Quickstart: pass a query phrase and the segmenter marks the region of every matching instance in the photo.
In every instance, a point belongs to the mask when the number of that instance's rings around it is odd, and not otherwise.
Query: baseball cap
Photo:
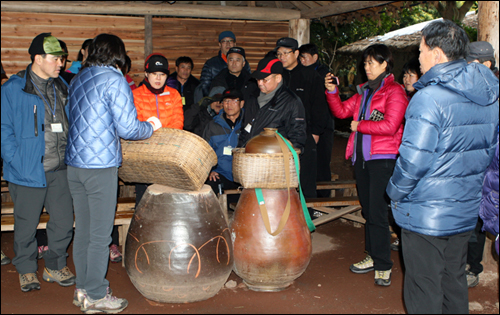
[[[288,37],[282,37],[284,38],[280,38],[276,43],[276,46],[275,51],[276,49],[276,52],[279,47],[283,47],[292,48],[293,50],[297,50],[298,48],[298,41],[292,38]]]
[[[160,72],[162,72],[168,75],[169,73],[169,67],[167,58],[165,57],[161,54],[157,53],[152,53],[154,54],[149,55],[145,63],[145,71],[149,73]]]
[[[222,94],[222,101],[227,98],[236,99],[234,98],[239,98],[240,101],[245,99],[241,91],[237,89],[226,89]]]
[[[229,37],[236,41],[236,38],[233,32],[231,31],[224,31],[219,34],[218,42],[219,40],[219,42],[224,38]]]
[[[267,77],[271,74],[282,74],[283,72],[283,65],[281,61],[275,57],[267,57],[259,61],[257,69],[252,73],[252,77],[258,80],[259,80],[263,79]]]
[[[469,54],[466,58],[467,62],[470,62],[477,59],[488,58],[494,59],[494,51],[492,46],[489,42],[483,41],[476,41],[469,44],[470,51]]]
[[[30,46],[28,51],[31,56],[46,54],[57,55],[69,55],[65,52],[64,52],[57,38],[51,35],[51,33],[41,33],[34,38]]]
[[[226,55],[227,56],[232,53],[236,53],[241,55],[242,56],[244,57],[242,58],[246,58],[245,55],[245,50],[243,48],[239,47],[233,47],[229,49]]]

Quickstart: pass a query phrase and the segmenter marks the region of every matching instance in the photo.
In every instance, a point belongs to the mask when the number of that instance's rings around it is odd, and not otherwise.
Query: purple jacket
[[[482,196],[479,214],[484,223],[483,229],[498,237],[496,241],[496,246],[497,254],[499,251],[499,241],[498,236],[499,232],[499,158],[498,135],[497,136],[497,146],[495,156],[488,168],[487,168],[483,184]]]

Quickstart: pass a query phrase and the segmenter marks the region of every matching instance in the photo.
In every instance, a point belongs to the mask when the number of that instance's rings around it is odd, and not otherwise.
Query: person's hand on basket
[[[161,128],[162,126],[161,122],[157,117],[153,116],[147,119],[147,121],[151,123],[153,126],[154,131],[155,131]]]

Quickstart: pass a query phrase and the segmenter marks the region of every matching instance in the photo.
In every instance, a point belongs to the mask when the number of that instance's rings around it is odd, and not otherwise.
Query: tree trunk
[[[493,46],[496,65],[498,65],[499,59],[499,1],[479,1],[478,3],[479,7],[478,11],[478,41],[487,41]]]
[[[306,44],[310,42],[310,20],[308,19],[293,19],[289,21],[289,36],[297,40],[298,42],[299,47],[304,44]]]

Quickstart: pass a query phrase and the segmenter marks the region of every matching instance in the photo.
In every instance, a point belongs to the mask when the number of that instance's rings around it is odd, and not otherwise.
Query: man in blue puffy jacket
[[[481,197],[481,189],[485,170],[492,160],[496,147],[496,131],[498,127],[498,108],[499,85],[498,80],[486,66],[476,63],[467,64],[465,60],[469,47],[469,40],[464,30],[451,21],[443,20],[431,23],[423,29],[419,57],[423,76],[413,85],[418,92],[412,98],[405,115],[406,123],[396,166],[386,191],[392,200],[392,209],[395,220],[402,229],[402,244],[405,267],[404,300],[408,313],[468,313],[468,292],[465,270],[468,240],[476,225]]]
[[[36,275],[37,267],[37,246],[35,234],[44,205],[51,218],[47,224],[47,231],[49,251],[44,255],[45,265],[43,280],[50,282],[56,282],[62,286],[70,286],[75,284],[75,277],[66,265],[67,249],[72,239],[73,221],[72,200],[67,181],[67,168],[64,162],[69,126],[66,109],[68,94],[68,85],[59,75],[62,65],[62,57],[66,55],[57,39],[49,33],[42,33],[34,38],[28,51],[31,56],[32,63],[26,69],[11,77],[1,88],[1,154],[4,164],[4,177],[9,183],[9,191],[14,202],[14,251],[16,255],[13,262],[20,276],[20,285],[23,292],[41,289]]]

